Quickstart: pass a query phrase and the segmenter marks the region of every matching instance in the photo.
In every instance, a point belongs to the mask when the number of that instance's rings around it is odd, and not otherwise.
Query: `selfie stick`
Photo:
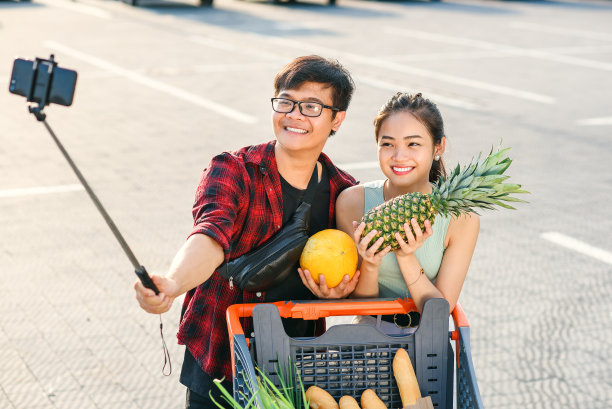
[[[43,123],[85,189],[104,219],[125,253],[134,267],[137,275],[145,287],[153,290],[156,295],[160,293],[148,274],[144,266],[140,264],[120,232],[98,198],[87,182],[82,174],[51,128],[45,120],[46,115],[43,111],[44,107],[48,104],[47,99],[49,92],[53,70],[57,65],[52,54],[49,60],[45,60],[51,63],[49,71],[39,70],[34,69],[38,72],[38,77],[42,74],[44,78],[36,78],[45,84],[45,88],[38,106],[29,106],[29,111],[35,116],[37,120]],[[28,102],[34,102],[30,96],[28,96]]]

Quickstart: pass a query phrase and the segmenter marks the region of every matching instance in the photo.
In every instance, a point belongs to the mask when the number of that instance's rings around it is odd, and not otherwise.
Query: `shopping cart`
[[[412,360],[422,396],[430,396],[436,409],[453,409],[453,379],[451,366],[453,362],[449,346],[449,339],[456,341],[456,408],[483,408],[471,358],[469,339],[469,324],[462,308],[458,303],[452,313],[455,329],[449,332],[448,303],[445,299],[430,299],[424,305],[419,326],[414,334],[397,336],[385,335],[372,326],[356,324],[334,325],[319,337],[290,338],[284,330],[281,317],[310,320],[333,316],[404,314],[417,309],[411,299],[395,300],[285,301],[273,303],[232,305],[226,312],[232,354],[234,397],[243,406],[258,389],[254,362],[278,385],[283,365],[290,362],[301,376],[304,387],[316,385],[326,390],[337,400],[344,395],[350,395],[358,399],[364,389],[372,388],[390,409],[401,408],[401,399],[393,376],[392,363],[397,348],[405,348]],[[246,338],[241,323],[242,317],[253,317],[254,332]]]

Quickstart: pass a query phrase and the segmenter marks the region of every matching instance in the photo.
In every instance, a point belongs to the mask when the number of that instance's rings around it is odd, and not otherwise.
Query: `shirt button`
[[[278,225],[276,227],[277,229],[281,229],[279,228],[282,226]]]
[[[257,297],[261,297],[262,293],[261,292],[257,292],[256,295]]]

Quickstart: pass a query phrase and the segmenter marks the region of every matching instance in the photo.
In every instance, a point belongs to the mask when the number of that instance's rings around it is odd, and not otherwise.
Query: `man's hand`
[[[309,270],[304,270],[297,268],[303,283],[313,294],[322,299],[335,299],[346,298],[349,294],[353,292],[359,279],[360,272],[358,269],[351,280],[348,275],[344,276],[342,281],[336,287],[328,288],[325,279],[324,275],[319,275],[319,285],[315,282]]]
[[[175,296],[170,296],[169,294],[177,294],[177,286],[175,281],[166,277],[155,275],[151,275],[150,277],[160,292],[157,296],[153,290],[144,287],[139,279],[135,282],[134,287],[136,294],[136,298],[141,308],[149,313],[156,314],[160,314],[168,311],[171,307]]]
[[[159,295],[155,295],[154,291],[144,287],[139,280],[134,285],[136,296],[141,308],[147,312],[155,314],[159,314],[169,310],[175,298],[196,287],[206,281],[223,261],[224,255],[222,247],[212,238],[203,234],[194,234],[188,238],[176,255],[166,276],[152,275],[151,279],[159,290]]]

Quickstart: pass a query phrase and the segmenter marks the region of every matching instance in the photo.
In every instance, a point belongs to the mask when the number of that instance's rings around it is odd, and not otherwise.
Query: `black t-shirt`
[[[322,170],[321,178],[315,189],[315,195],[313,201],[311,211],[311,216],[308,234],[310,236],[320,231],[328,228],[329,216],[330,188],[327,170],[324,166]],[[280,176],[283,199],[283,217],[282,222],[284,226],[291,218],[293,214],[301,202],[306,190],[301,190],[296,188],[291,185],[281,176]]]

